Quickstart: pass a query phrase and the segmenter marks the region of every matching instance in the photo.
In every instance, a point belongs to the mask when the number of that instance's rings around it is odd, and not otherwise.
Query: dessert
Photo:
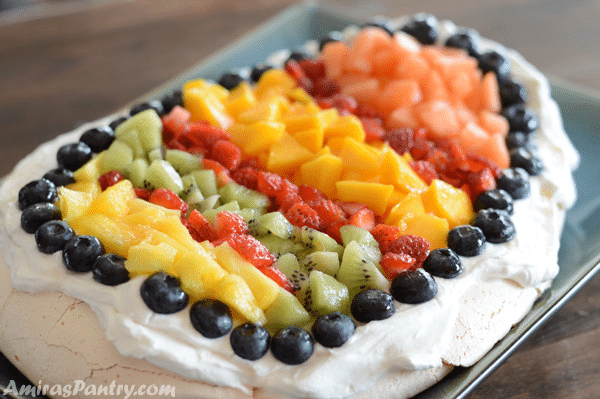
[[[145,104],[115,128],[116,141],[105,127],[118,117],[114,115],[49,142],[20,163],[2,186],[3,236],[6,268],[3,324],[14,312],[33,311],[43,302],[50,312],[31,321],[50,324],[23,339],[22,326],[7,325],[2,350],[33,380],[48,378],[57,381],[156,381],[155,374],[177,387],[177,396],[204,397],[407,397],[436,382],[455,365],[470,366],[524,316],[558,270],[556,255],[564,212],[575,200],[571,171],[578,157],[565,135],[545,78],[517,54],[482,39],[480,49],[448,22],[434,25],[443,46],[430,46],[432,31],[425,22],[395,21],[405,32],[391,37],[378,26],[345,33],[352,45],[334,41],[324,45],[319,62],[288,62],[284,69],[251,70],[257,85],[244,82],[238,74],[224,74],[217,86],[200,79],[183,85],[183,107],[177,105],[162,116]],[[56,155],[58,164],[76,173],[52,172],[68,183],[56,191],[39,178],[47,172],[45,160]],[[398,60],[436,65],[428,79],[416,75],[384,80],[392,69],[410,74],[427,69],[403,66]],[[80,369],[50,370],[56,356],[80,360]],[[44,348],[45,364],[27,357],[26,344]],[[93,325],[79,336],[75,329],[78,317]],[[460,96],[463,107],[449,107],[448,95]],[[479,56],[478,63],[448,44]],[[473,224],[471,202],[481,207]],[[466,161],[466,168],[457,168],[449,159]],[[314,78],[321,67],[328,80]],[[101,256],[100,244],[114,257]],[[453,76],[458,67],[470,72]],[[482,74],[492,63],[494,74]],[[505,142],[516,148],[509,156]],[[449,79],[454,86],[436,83]]]

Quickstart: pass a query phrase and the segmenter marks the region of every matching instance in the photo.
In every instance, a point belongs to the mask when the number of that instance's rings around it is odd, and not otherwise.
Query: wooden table
[[[159,84],[180,73],[218,49],[264,22],[295,2],[291,0],[173,2],[149,1],[93,3],[75,2],[73,6],[49,8],[38,14],[33,10],[19,14],[4,14],[0,19],[0,174],[7,174],[17,161],[41,143],[86,121],[90,121],[116,110]],[[474,0],[456,1],[450,9],[443,0],[404,0],[401,7],[397,1],[329,0],[322,3],[350,17],[366,19],[377,14],[390,16],[426,11],[478,30],[481,34],[518,50],[547,75],[569,81],[592,90],[600,91],[600,31],[596,22],[600,19],[600,8],[596,2],[577,0],[569,2],[558,0],[500,0],[484,2]],[[470,398],[600,398],[600,276],[596,276],[541,329],[471,394]]]

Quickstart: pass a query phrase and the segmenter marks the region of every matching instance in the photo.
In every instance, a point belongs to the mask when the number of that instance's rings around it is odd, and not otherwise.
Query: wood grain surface
[[[93,120],[114,111],[200,61],[223,46],[255,28],[296,2],[291,0],[167,2],[162,0],[143,1],[75,2],[76,6],[23,11],[0,14],[0,176],[9,172],[16,162],[43,142],[84,122]],[[366,19],[376,15],[393,16],[424,11],[476,29],[483,35],[517,50],[547,75],[571,82],[592,91],[600,91],[600,2],[587,0],[500,0],[492,1],[466,0],[449,3],[441,0],[370,1],[362,0],[339,1],[329,0],[322,4],[350,17]],[[469,396],[472,398],[599,398],[600,392],[600,276],[596,276]]]

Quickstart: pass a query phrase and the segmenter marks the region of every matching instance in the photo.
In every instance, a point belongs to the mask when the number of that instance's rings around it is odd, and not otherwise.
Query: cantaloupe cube
[[[500,113],[502,106],[499,93],[499,88],[496,76],[494,72],[489,72],[484,75],[479,86],[480,100],[480,105],[481,109],[495,113]]]
[[[399,107],[394,110],[390,114],[385,122],[385,126],[389,129],[408,127],[408,128],[415,129],[419,127],[420,123],[416,116],[412,107]]]
[[[449,101],[450,97],[448,89],[445,82],[442,77],[439,71],[435,70],[432,70],[431,73],[423,77],[420,81],[424,101],[438,100],[445,101]]]
[[[430,212],[439,217],[447,219],[450,227],[453,228],[459,225],[468,224],[471,220],[474,214],[471,202],[468,196],[464,191],[454,187],[448,183],[435,178],[428,188],[421,193],[421,198],[426,211]]]
[[[492,112],[486,111],[481,111],[478,115],[477,119],[479,126],[483,129],[490,135],[495,135],[497,134],[506,137],[509,131],[509,126],[508,122],[504,116]]]
[[[404,228],[403,234],[408,234],[420,236],[426,239],[430,242],[432,251],[434,249],[447,247],[447,236],[449,232],[449,225],[446,219],[426,213],[408,213],[404,218],[397,222],[398,225]]]
[[[323,61],[325,65],[326,77],[330,79],[337,79],[342,73],[342,68],[344,61],[347,57],[348,51],[348,46],[342,40],[325,45],[318,58]]]
[[[336,193],[335,185],[336,181],[340,180],[343,168],[343,164],[342,159],[334,155],[325,153],[300,166],[300,179],[302,183],[311,186],[320,190],[330,197],[333,197]]]
[[[424,126],[428,128],[428,132],[432,137],[437,139],[446,138],[450,138],[457,135],[460,127],[453,107],[447,102],[439,100],[434,100],[421,103],[417,106],[416,111],[420,120]]]
[[[417,81],[400,79],[387,82],[378,96],[375,104],[377,109],[382,113],[386,115],[388,114],[398,107],[409,107],[414,105],[421,101],[423,97],[421,90]]]
[[[510,165],[510,157],[509,152],[507,148],[504,136],[500,134],[496,134],[494,135],[489,135],[487,139],[484,142],[482,146],[478,148],[476,152],[480,155],[489,159],[502,169],[508,168]]]
[[[367,205],[375,213],[379,215],[383,215],[387,208],[388,201],[394,189],[394,186],[385,184],[369,182],[365,182],[349,180],[341,180],[336,182],[337,198],[345,202],[357,202]]]
[[[392,39],[387,33],[380,29],[372,27],[365,27],[353,40],[343,64],[343,68],[347,71],[355,71],[369,74],[372,70],[373,57],[377,52],[387,48],[390,46]]]
[[[430,74],[431,70],[430,66],[426,59],[419,54],[407,54],[402,57],[396,57],[397,63],[394,76],[398,78],[419,81]]]
[[[283,174],[290,172],[304,163],[313,158],[313,154],[307,149],[300,144],[293,137],[286,133],[284,133],[280,140],[271,146],[267,161],[267,169],[272,172]]]
[[[380,84],[378,79],[374,78],[366,78],[366,79],[346,84],[347,85],[342,86],[342,93],[353,97],[360,103],[371,103],[375,102],[380,92]]]

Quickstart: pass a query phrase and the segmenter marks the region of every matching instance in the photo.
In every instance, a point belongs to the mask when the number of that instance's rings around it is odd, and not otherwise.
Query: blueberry
[[[498,82],[502,83],[506,81],[511,71],[511,65],[504,55],[497,51],[493,50],[484,53],[479,56],[478,61],[478,65],[480,70],[484,73],[491,72],[495,73]]]
[[[479,37],[478,33],[473,30],[469,29],[460,31],[452,35],[446,40],[445,44],[446,46],[466,50],[470,56],[478,58],[479,52]]]
[[[253,66],[253,67],[251,71],[250,76],[251,81],[256,82],[260,79],[265,72],[274,68],[271,65],[262,63],[258,63]]]
[[[179,279],[164,272],[164,270],[153,274],[145,280],[141,287],[141,294],[142,298],[148,307],[156,313],[165,314],[175,313],[184,309],[188,303],[188,296],[180,287],[181,284]]]
[[[531,151],[526,148],[521,148],[510,149],[510,166],[514,168],[521,168],[525,170],[529,175],[536,176],[542,173],[544,166],[542,161],[535,153]]]
[[[524,104],[527,100],[527,91],[525,87],[521,84],[512,80],[508,79],[500,84],[499,89],[499,93],[503,109],[512,105],[520,104]]]
[[[58,166],[73,171],[77,170],[91,159],[93,155],[91,148],[86,144],[82,142],[75,143],[69,144],[60,147],[57,153]]]
[[[218,83],[220,85],[224,87],[229,90],[231,90],[238,86],[240,83],[244,81],[244,79],[239,74],[232,72],[226,72],[219,78]]]
[[[431,275],[426,271],[420,268],[412,271],[402,271],[393,279],[391,286],[390,291],[394,299],[402,303],[415,304],[426,302],[434,298],[437,294],[438,289],[437,284]]]
[[[355,333],[356,326],[352,319],[347,315],[337,312],[324,315],[317,318],[312,327],[311,331],[314,337],[314,339],[322,345],[329,348],[340,347]]]
[[[447,240],[448,242],[448,247],[459,255],[469,257],[476,256],[484,252],[486,242],[485,237],[480,228],[468,225],[462,225],[454,228],[449,232]]]
[[[369,27],[375,27],[383,30],[391,36],[395,35],[394,34],[394,30],[391,25],[390,21],[384,18],[378,17],[380,18],[376,18],[369,22],[362,25],[362,28]]]
[[[52,254],[63,249],[65,246],[75,234],[72,228],[65,222],[61,220],[52,220],[41,225],[35,232],[35,239],[38,249],[42,252],[48,254]]]
[[[507,120],[509,123],[509,128],[510,132],[520,131],[527,135],[538,128],[539,124],[536,114],[532,110],[528,109],[522,104],[516,104],[503,109],[502,114]]]
[[[473,206],[475,211],[478,211],[482,209],[494,209],[503,210],[509,213],[509,214],[513,214],[513,198],[504,190],[496,188],[496,189],[489,190],[482,193],[478,196],[474,202]]]
[[[235,354],[244,359],[253,361],[262,358],[269,350],[271,342],[271,337],[268,331],[262,326],[251,323],[246,323],[234,328],[230,335],[230,343]]]
[[[30,182],[21,188],[18,194],[18,205],[20,210],[23,210],[33,204],[43,202],[48,202],[53,203],[57,198],[57,193],[55,183],[43,178],[41,179]]]
[[[453,278],[459,275],[463,270],[461,261],[458,255],[452,250],[448,248],[439,248],[430,252],[430,253],[423,263],[423,269],[432,275],[443,278]]]
[[[151,101],[139,103],[132,106],[129,112],[130,116],[133,116],[139,113],[147,110],[152,109],[160,116],[164,115],[164,108],[162,102],[158,100],[151,100]]]
[[[389,318],[394,314],[395,310],[393,298],[389,293],[378,289],[368,289],[362,291],[355,295],[351,303],[351,314],[357,321],[365,323],[375,320],[381,320]]]
[[[509,168],[504,170],[497,181],[497,188],[504,190],[515,200],[522,199],[529,197],[531,191],[528,172],[523,169],[518,167],[516,168]]]
[[[296,51],[292,51],[290,55],[286,61],[286,63],[291,60],[298,62],[305,59],[309,58],[309,56],[306,52],[297,50]]]
[[[400,30],[416,38],[421,43],[425,45],[430,45],[435,43],[438,37],[438,22],[434,15],[424,14],[422,15],[418,15],[406,23]]]
[[[129,273],[125,267],[125,258],[116,254],[108,253],[110,254],[104,254],[96,258],[92,270],[93,279],[102,284],[110,286],[115,286],[129,281]]]
[[[195,329],[207,338],[218,338],[228,334],[231,330],[233,325],[232,321],[231,312],[227,305],[220,301],[212,299],[206,299],[195,302],[190,309],[190,316],[191,322]]]
[[[43,224],[51,220],[61,220],[62,216],[60,210],[52,203],[35,203],[24,209],[21,215],[21,226],[26,232],[32,234]]]
[[[174,107],[177,106],[183,107],[183,103],[182,90],[177,90],[173,92],[164,96],[161,100],[163,106],[163,110],[164,114],[171,112]]]
[[[525,147],[529,145],[529,135],[524,134],[523,132],[518,131],[514,131],[507,134],[505,141],[508,151],[514,148]]]
[[[482,209],[477,214],[475,222],[475,225],[481,229],[486,237],[486,241],[497,244],[508,242],[514,238],[516,230],[509,214],[505,211],[493,209]]]
[[[326,44],[330,43],[343,41],[344,37],[344,36],[341,32],[337,31],[331,31],[325,36],[319,40],[319,51],[322,51]]]
[[[73,171],[63,168],[56,168],[51,170],[44,174],[43,178],[50,181],[54,183],[56,187],[65,186],[73,183],[77,180],[73,177]]]
[[[104,254],[104,249],[100,241],[96,237],[85,235],[77,235],[72,238],[65,246],[62,253],[63,257],[63,262],[69,271],[70,270],[76,272],[88,272],[92,270],[95,262],[98,257]]]
[[[101,126],[87,130],[80,136],[80,141],[88,145],[92,151],[92,152],[97,153],[101,152],[109,148],[115,138],[114,130],[110,126],[106,125],[107,126]]]
[[[115,131],[118,126],[130,118],[127,117],[125,116],[122,117],[120,117],[112,121],[109,125],[109,127]]]
[[[293,365],[298,365],[307,361],[311,356],[314,350],[314,340],[310,333],[305,330],[298,327],[291,326],[278,330],[272,338],[271,349],[274,357],[286,364]]]

